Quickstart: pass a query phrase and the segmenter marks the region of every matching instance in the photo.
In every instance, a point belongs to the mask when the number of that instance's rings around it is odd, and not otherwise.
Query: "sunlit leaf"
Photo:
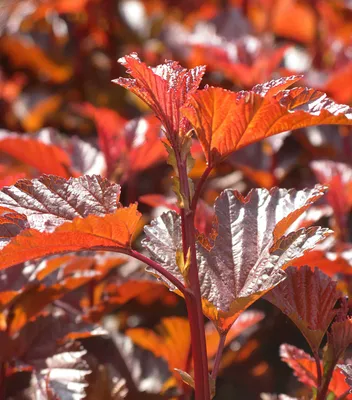
[[[135,52],[120,59],[119,62],[128,69],[126,70],[133,78],[117,78],[114,82],[128,89],[138,96],[150,106],[163,125],[167,136],[172,145],[176,145],[178,142],[177,136],[183,136],[188,132],[190,127],[188,122],[180,113],[180,108],[187,102],[190,95],[196,91],[205,72],[205,67],[199,67],[189,70],[182,68],[176,61],[169,61],[154,68],[150,68],[139,59]]]
[[[89,382],[89,375],[93,372],[86,358],[87,352],[83,347],[76,344],[68,344],[57,351],[57,353],[46,359],[46,363],[47,367],[43,369],[38,373],[33,376],[33,385],[36,386],[36,398],[42,400],[50,398],[63,398],[69,400],[83,400],[86,396],[86,392]]]
[[[0,151],[13,157],[20,161],[33,167],[42,173],[57,175],[66,178],[70,177],[70,171],[71,162],[65,151],[57,146],[45,143],[42,141],[25,134],[21,135],[14,133],[1,130],[0,133]],[[25,147],[26,151],[22,151]]]
[[[323,273],[316,267],[313,272],[307,265],[299,268],[290,267],[286,270],[287,278],[266,295],[265,298],[279,308],[295,323],[307,340],[313,352],[317,353],[323,337],[331,322],[338,311],[334,308],[341,294],[336,288],[336,282]]]
[[[346,364],[348,365],[340,364],[339,363],[338,367],[342,372],[345,376],[346,378],[346,382],[352,389],[352,364]]]
[[[30,227],[42,231],[49,231],[67,221],[71,221],[76,217],[86,217],[91,214],[102,216],[106,214],[114,213],[118,209],[119,205],[120,186],[98,176],[85,176],[78,178],[71,178],[67,180],[59,177],[47,175],[38,179],[28,180],[20,180],[15,185],[3,188],[0,192],[0,205],[11,209],[26,216]]]
[[[216,233],[211,239],[200,235],[197,251],[200,284],[203,301],[203,311],[217,326],[220,331],[228,330],[237,317],[251,304],[275,286],[285,278],[284,268],[313,247],[328,234],[328,230],[316,227],[304,229],[289,233],[285,236],[290,226],[310,205],[324,194],[324,188],[317,185],[314,189],[299,191],[273,188],[270,192],[264,189],[253,190],[246,198],[236,191],[225,190],[215,202],[215,213],[217,218]],[[150,226],[145,227],[146,237],[143,243],[155,260],[180,280],[184,280],[177,263],[177,254],[182,253],[182,241],[180,216],[174,212],[170,211],[153,221]],[[176,290],[170,282],[166,281],[171,289]]]
[[[198,91],[190,97],[189,105],[183,107],[183,113],[192,124],[201,143],[206,157],[209,164],[214,164],[233,152],[245,146],[278,133],[308,126],[323,124],[352,124],[352,110],[349,106],[336,104],[323,93],[315,90],[302,87],[286,90],[290,86],[299,80],[301,76],[293,76],[288,78],[283,78],[260,85],[255,86],[251,91],[237,93],[213,87]]]
[[[120,190],[119,186],[97,176],[76,178],[72,178],[67,181],[61,178],[50,176],[44,176],[40,179],[31,181],[23,180],[18,182],[15,186],[4,188],[0,193],[0,204],[18,211],[27,216],[30,229],[23,230],[20,234],[13,238],[3,250],[0,265],[3,268],[37,258],[67,252],[87,250],[111,250],[111,248],[121,251],[129,249],[133,234],[137,228],[140,216],[135,204],[123,209],[118,202]]]

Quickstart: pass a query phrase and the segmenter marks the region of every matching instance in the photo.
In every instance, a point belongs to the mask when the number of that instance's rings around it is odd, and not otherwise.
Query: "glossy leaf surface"
[[[317,185],[315,189],[298,191],[273,188],[270,192],[262,189],[253,190],[246,198],[236,191],[225,190],[216,201],[215,206],[216,223],[215,228],[216,233],[210,239],[201,234],[197,248],[200,284],[203,301],[203,312],[216,323],[219,330],[227,331],[242,311],[285,278],[285,274],[282,270],[321,240],[328,234],[328,230],[320,228],[301,229],[284,236],[290,226],[310,205],[324,194],[324,188]],[[147,237],[143,243],[155,259],[181,281],[185,281],[177,263],[177,255],[182,252],[182,244],[180,218],[175,212],[170,211],[153,221],[150,226],[144,227]],[[174,291],[175,288],[167,282]]]
[[[191,96],[190,105],[183,108],[183,112],[192,124],[201,143],[208,163],[212,165],[221,160],[231,153],[245,146],[278,133],[308,126],[322,124],[352,124],[352,110],[349,106],[336,104],[323,93],[312,89],[300,87],[289,90],[287,88],[299,80],[300,76],[293,76],[288,78],[283,78],[260,85],[255,86],[251,91],[244,91],[236,93],[219,88],[211,87],[197,92]]]
[[[118,78],[114,82],[128,89],[138,96],[149,105],[160,120],[164,126],[167,137],[172,144],[176,144],[178,135],[183,136],[187,133],[190,127],[186,120],[180,113],[180,108],[188,101],[189,95],[196,91],[199,85],[205,71],[205,67],[199,67],[189,70],[182,68],[177,62],[169,61],[154,68],[150,68],[139,59],[135,52],[120,59],[119,62],[128,69],[126,70],[133,78]]]

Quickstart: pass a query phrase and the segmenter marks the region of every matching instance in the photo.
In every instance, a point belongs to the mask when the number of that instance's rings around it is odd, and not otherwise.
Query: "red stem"
[[[204,171],[199,181],[194,194],[191,205],[191,210],[195,212],[197,205],[199,199],[203,189],[204,184],[213,168],[213,166],[212,165],[208,165],[206,169]]]
[[[320,359],[318,354],[315,350],[314,353],[314,357],[316,365],[317,375],[317,387],[320,388],[322,381],[322,372]]]
[[[148,265],[152,268],[157,271],[173,284],[184,296],[186,295],[187,291],[184,285],[168,271],[161,266],[161,265],[147,257],[137,251],[133,250],[130,250],[127,254],[143,262]]]
[[[190,267],[188,277],[190,288],[192,293],[187,293],[185,296],[191,332],[192,352],[194,366],[195,400],[210,400],[210,393],[207,356],[206,348],[203,311],[202,306],[196,254],[194,218],[194,211],[190,209],[181,209],[182,229],[182,235],[184,258],[186,258],[190,248]],[[186,161],[181,160],[177,152],[176,155],[181,192],[186,199],[186,206],[189,204],[191,199],[188,179]]]
[[[223,351],[224,349],[227,333],[223,333],[221,334],[220,335],[220,339],[216,355],[212,372],[211,376],[214,381],[215,381],[218,374],[219,369]]]
[[[318,388],[317,399],[315,400],[326,400],[327,395],[329,387],[329,386],[333,373],[336,363],[332,363],[332,364],[327,372],[324,376],[324,380],[323,378],[322,383]]]

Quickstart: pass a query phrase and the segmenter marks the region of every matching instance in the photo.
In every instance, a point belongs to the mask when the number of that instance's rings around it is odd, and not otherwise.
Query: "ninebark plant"
[[[296,268],[299,259],[332,232],[328,229],[309,225],[312,221],[304,218],[308,207],[323,196],[327,188],[321,185],[301,190],[273,188],[252,190],[246,197],[231,188],[223,191],[215,202],[213,227],[210,235],[200,234],[195,227],[195,213],[207,178],[214,167],[232,153],[252,143],[284,131],[320,124],[352,124],[352,109],[345,105],[338,105],[317,90],[297,86],[300,76],[278,79],[238,93],[214,87],[199,88],[205,69],[202,65],[188,71],[172,60],[151,69],[142,62],[135,53],[119,60],[132,78],[119,78],[115,82],[129,90],[146,102],[163,125],[164,137],[160,139],[168,151],[168,163],[173,167],[173,188],[178,200],[179,212],[169,210],[145,227],[144,254],[133,249],[131,242],[141,218],[135,203],[124,208],[119,202],[120,186],[99,176],[85,176],[67,179],[47,174],[38,179],[18,181],[15,185],[3,188],[0,194],[0,244],[0,268],[8,268],[26,261],[61,253],[86,250],[115,252],[130,256],[145,263],[150,271],[185,300],[189,318],[193,364],[188,362],[188,370],[179,370],[182,380],[194,389],[196,400],[207,400],[215,396],[215,384],[227,335],[234,323],[245,310],[258,299],[264,296],[290,317],[302,332],[312,349],[316,372],[300,369],[299,360],[309,357],[290,347],[282,347],[282,357],[289,361],[302,381],[311,385],[318,400],[326,399],[335,367],[352,338],[351,325],[343,306],[338,310],[335,306],[341,296],[332,280],[318,270],[312,271],[309,267]],[[204,315],[215,325],[220,337],[219,344],[211,374],[209,369],[204,324]],[[193,162],[190,150],[196,135],[208,164],[196,186],[189,177]],[[333,320],[322,365],[319,355],[319,348],[323,338]],[[349,366],[342,366],[343,373],[351,375]]]

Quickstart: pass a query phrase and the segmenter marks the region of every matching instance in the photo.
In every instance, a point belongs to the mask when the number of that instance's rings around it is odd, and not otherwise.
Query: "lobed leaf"
[[[336,282],[322,272],[316,267],[313,272],[308,266],[304,266],[297,269],[291,266],[286,270],[287,278],[266,295],[265,299],[269,301],[276,306],[291,319],[302,332],[309,344],[313,352],[317,354],[320,345],[324,335],[337,312],[334,308],[341,294],[336,287]]]
[[[312,89],[300,87],[289,90],[285,90],[302,77],[292,75],[291,77],[274,80],[264,84],[255,86],[251,91],[233,92],[219,88],[212,87],[198,91],[190,97],[189,103],[181,110],[193,126],[200,141],[208,163],[212,165],[221,160],[233,152],[252,143],[281,132],[321,124],[352,124],[352,110],[349,106],[336,104],[323,93]]]
[[[219,331],[227,331],[242,311],[285,278],[284,269],[297,258],[301,256],[329,233],[328,229],[318,228],[306,228],[284,235],[291,225],[310,205],[324,194],[325,188],[317,185],[314,189],[298,191],[274,188],[270,191],[263,189],[252,190],[248,196],[244,197],[236,191],[225,190],[215,202],[215,212],[216,218],[215,235],[211,238],[200,236],[197,248],[197,253],[201,293],[203,301],[203,311],[207,317],[214,321]],[[182,253],[182,235],[179,215],[172,210],[153,221],[150,226],[145,227],[146,239],[142,242],[154,259],[180,280],[184,279],[177,262],[178,255]],[[166,281],[171,289],[175,291],[175,287]]]

